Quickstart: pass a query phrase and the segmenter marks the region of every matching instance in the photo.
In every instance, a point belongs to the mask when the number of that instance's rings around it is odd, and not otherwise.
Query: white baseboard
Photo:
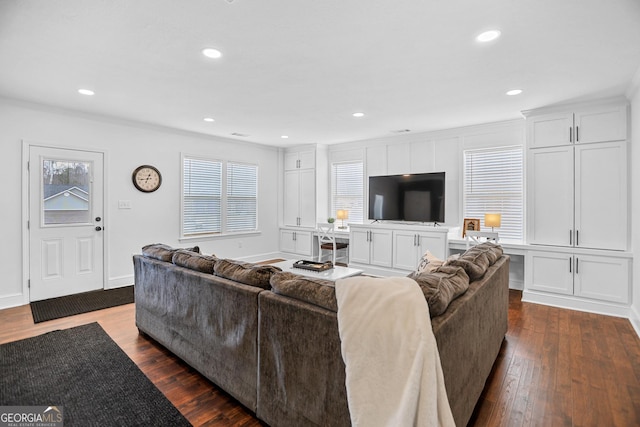
[[[23,305],[28,304],[27,298],[21,293],[12,294],[3,296],[0,296],[0,309],[4,309]]]
[[[640,337],[640,315],[636,309],[633,305],[630,309],[630,313],[629,320],[637,335]]]
[[[625,318],[631,319],[631,307],[616,304],[582,299],[577,299],[573,296],[567,297],[560,295],[552,295],[529,290],[523,291],[522,301],[568,309]]]

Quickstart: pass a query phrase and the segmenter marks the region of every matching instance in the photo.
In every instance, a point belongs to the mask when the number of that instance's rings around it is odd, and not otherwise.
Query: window
[[[523,208],[524,204],[523,191],[523,150],[522,147],[505,147],[477,150],[468,150],[464,152],[464,218],[477,218],[484,222],[484,214],[495,212],[502,214],[501,225],[498,231],[501,238],[523,240],[524,233]]]
[[[191,236],[236,232],[255,231],[257,227],[257,166],[248,164],[228,163],[222,161],[184,157],[183,164],[182,236]],[[226,177],[226,186],[222,180]]]
[[[346,162],[342,163],[332,163],[331,188],[331,216],[335,216],[338,209],[343,209],[348,211],[348,222],[355,223],[363,223],[364,219],[364,187],[363,162]]]
[[[257,229],[257,166],[246,164],[227,163],[227,206],[226,231],[232,232],[245,231],[253,231]]]

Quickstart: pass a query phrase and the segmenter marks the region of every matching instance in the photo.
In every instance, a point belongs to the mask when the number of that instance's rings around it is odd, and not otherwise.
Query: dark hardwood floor
[[[522,293],[510,290],[509,331],[470,425],[482,426],[640,426],[640,342],[628,320],[520,302]],[[262,426],[249,411],[153,341],[138,334],[134,319],[134,305],[130,304],[33,325],[29,305],[0,311],[0,344],[48,332],[97,321],[151,380],[186,417],[194,426]]]

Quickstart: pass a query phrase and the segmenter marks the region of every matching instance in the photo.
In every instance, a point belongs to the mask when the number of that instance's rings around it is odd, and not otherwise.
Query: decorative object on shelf
[[[348,210],[342,209],[338,210],[337,209],[336,217],[341,220],[341,226],[337,227],[340,229],[344,229],[348,228],[344,225],[344,220],[349,218],[348,214]]]
[[[491,231],[494,232],[494,227],[500,227],[501,225],[501,214],[499,213],[485,213],[484,221],[486,227],[491,227]]]
[[[135,187],[140,191],[149,193],[157,190],[160,186],[162,182],[162,178],[160,172],[156,167],[149,165],[142,165],[137,167],[132,174],[132,180]]]
[[[333,268],[333,264],[331,261],[321,262],[312,261],[306,260],[299,260],[294,262],[292,266],[294,268],[298,268],[306,270],[319,272],[328,270]]]
[[[463,223],[462,234],[463,239],[466,235],[467,231],[480,231],[480,219],[466,218],[465,218]]]
[[[466,241],[466,245],[467,249],[469,248],[471,243],[476,244],[487,242],[492,242],[498,244],[499,237],[497,232],[477,231],[467,230],[465,239]]]
[[[327,220],[328,223],[333,223],[335,222],[335,218],[331,217],[330,216]]]

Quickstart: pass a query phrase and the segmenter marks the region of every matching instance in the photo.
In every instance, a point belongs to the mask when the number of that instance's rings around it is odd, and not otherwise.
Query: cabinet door
[[[391,230],[384,230],[372,229],[370,232],[371,241],[370,250],[370,264],[387,267],[391,267],[392,265],[393,242]]]
[[[300,226],[316,228],[316,217],[315,215],[316,211],[315,173],[314,169],[305,169],[298,172],[300,177],[299,198],[299,208]]]
[[[372,176],[387,175],[387,150],[386,146],[379,146],[375,147],[370,147],[366,149],[366,176]]]
[[[574,266],[575,282],[575,295],[602,300],[628,304],[629,298],[629,259],[588,255],[580,255],[576,254]]]
[[[406,174],[410,173],[410,159],[411,161],[410,145],[406,143],[401,144],[387,146],[387,174],[391,175],[402,174]]]
[[[527,119],[527,138],[529,148],[549,147],[572,144],[574,139],[573,130],[573,113],[560,113],[558,114],[549,114],[531,117]]]
[[[299,225],[298,222],[300,207],[299,195],[300,193],[300,184],[299,171],[295,170],[290,171],[285,171],[284,178],[284,190],[283,199],[284,210],[283,215],[284,225],[295,226]]]
[[[310,257],[313,255],[313,247],[312,245],[313,241],[313,237],[312,232],[304,231],[295,231],[295,242],[296,248],[295,252],[298,254]]]
[[[393,231],[393,268],[408,270],[415,270],[417,266],[419,257],[417,254],[418,252],[417,240],[418,240],[417,233],[408,231]]]
[[[284,155],[284,169],[287,170],[293,170],[298,169],[298,153],[296,152],[285,152]]]
[[[447,238],[445,233],[423,233],[418,233],[418,251],[416,261],[428,250],[436,257],[442,260],[446,260],[448,251],[447,244]]]
[[[569,295],[573,295],[573,258],[571,254],[548,252],[528,251],[525,257],[525,288],[528,289]]]
[[[613,141],[626,140],[627,129],[626,120],[626,106],[618,105],[612,105],[586,111],[579,111],[575,113],[575,127],[576,137],[575,142],[580,143],[604,142]]]
[[[350,232],[349,247],[349,258],[350,262],[356,263],[369,264],[370,259],[369,255],[370,251],[369,233],[369,229],[354,229],[352,228]]]
[[[312,149],[308,151],[302,151],[298,153],[299,165],[299,169],[315,169],[315,153]]]
[[[529,214],[528,229],[529,243],[562,246],[569,246],[573,244],[573,214],[574,210],[573,199],[573,146],[529,149],[528,170],[528,208]]]
[[[575,146],[575,165],[576,169],[575,188],[575,218],[576,242],[577,247],[623,250],[627,250],[627,170],[626,141],[581,145]]]
[[[283,252],[295,253],[296,251],[295,242],[294,237],[295,231],[289,230],[280,230],[280,250]]]

